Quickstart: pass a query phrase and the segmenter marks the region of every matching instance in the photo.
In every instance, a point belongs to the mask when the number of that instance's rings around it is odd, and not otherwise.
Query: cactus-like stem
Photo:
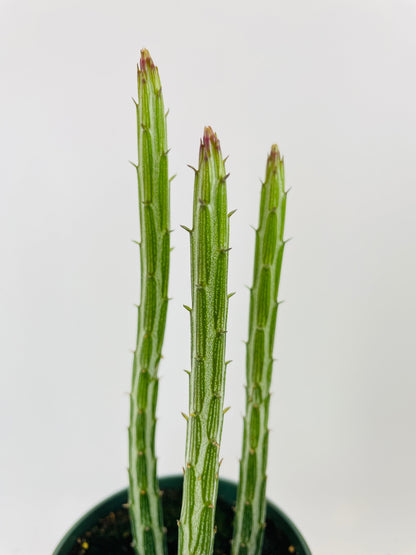
[[[265,522],[266,496],[265,498],[268,442],[268,418],[274,342],[278,304],[277,300],[282,260],[285,242],[283,238],[286,202],[286,193],[284,189],[284,164],[276,145],[273,145],[267,161],[266,177],[262,187],[259,218],[259,226],[256,232],[256,238],[253,283],[250,300],[249,335],[247,344],[246,363],[247,381],[243,441],[232,550],[232,555],[257,555],[261,553]]]
[[[193,215],[193,228],[190,232],[191,240],[191,279],[192,295],[191,324],[191,348],[192,366],[190,375],[189,414],[187,421],[186,456],[184,474],[183,500],[179,524],[179,542],[178,553],[182,555],[209,555],[213,552],[214,534],[214,519],[218,487],[219,455],[223,421],[223,405],[226,373],[225,350],[228,303],[227,287],[229,236],[229,219],[227,213],[226,174],[218,138],[209,127],[205,129],[199,155],[199,168],[195,172]]]
[[[134,355],[130,413],[129,440],[129,506],[135,552],[144,555],[163,555],[166,551],[159,487],[157,478],[155,448],[156,409],[158,386],[158,368],[164,336],[168,301],[168,286],[170,251],[169,212],[170,201],[167,156],[166,118],[159,75],[147,50],[142,50],[138,75],[138,101],[137,106],[138,154],[137,175],[138,179],[140,226],[141,295],[138,317],[137,341]]]

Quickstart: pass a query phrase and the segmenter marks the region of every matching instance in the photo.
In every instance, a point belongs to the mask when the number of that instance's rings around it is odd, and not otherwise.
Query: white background
[[[285,157],[288,197],[286,237],[294,237],[285,252],[280,299],[284,299],[278,323],[269,466],[269,498],[281,506],[298,525],[315,555],[412,555],[416,554],[415,339],[415,298],[416,4],[415,0],[169,1],[2,0],[0,22],[0,125],[1,361],[0,555],[44,555],[50,553],[67,528],[88,508],[126,484],[128,397],[138,295],[138,250],[130,240],[139,238],[135,173],[128,160],[136,160],[135,110],[130,97],[136,95],[136,65],[141,47],[148,47],[160,71],[169,118],[170,171],[179,175],[172,183],[173,243],[170,307],[161,376],[157,447],[160,475],[182,472],[185,424],[179,412],[187,408],[187,378],[181,369],[189,367],[189,318],[181,306],[189,301],[188,236],[178,225],[191,223],[192,172],[185,164],[196,164],[199,140],[205,124],[212,125],[221,140],[224,155],[229,155],[229,209],[239,209],[232,222],[229,288],[238,292],[230,306],[227,358],[234,359],[228,374],[227,412],[222,445],[222,476],[236,480],[243,409],[244,351],[251,266],[259,189],[269,146],[276,141]]]

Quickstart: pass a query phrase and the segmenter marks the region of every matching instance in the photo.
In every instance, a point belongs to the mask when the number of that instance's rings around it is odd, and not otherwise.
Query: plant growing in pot
[[[138,139],[138,163],[136,167],[138,180],[140,224],[141,297],[138,312],[137,345],[134,353],[129,430],[129,488],[104,501],[81,519],[70,531],[55,550],[55,555],[106,554],[166,555],[176,553],[183,555],[290,553],[309,555],[310,551],[298,530],[284,514],[266,500],[266,476],[268,437],[268,419],[280,273],[285,242],[283,236],[286,201],[284,186],[284,165],[277,146],[273,145],[267,160],[265,180],[262,184],[251,293],[246,363],[246,408],[238,487],[219,478],[219,454],[225,409],[223,404],[227,363],[225,359],[228,301],[231,295],[227,291],[229,244],[229,221],[232,214],[227,208],[226,172],[218,138],[210,127],[206,127],[200,145],[198,167],[195,171],[192,229],[182,226],[190,233],[192,307],[184,307],[190,312],[191,330],[191,369],[189,373],[189,413],[184,415],[187,422],[185,465],[182,477],[158,478],[156,465],[155,440],[158,374],[167,316],[170,251],[170,187],[165,110],[158,71],[147,51],[143,49],[138,70],[138,100],[136,104]]]

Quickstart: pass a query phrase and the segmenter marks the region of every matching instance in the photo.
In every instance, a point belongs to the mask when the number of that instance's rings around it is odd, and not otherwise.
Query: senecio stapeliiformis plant
[[[178,554],[183,555],[212,553],[214,541],[214,520],[218,486],[219,452],[223,421],[223,405],[225,389],[225,346],[228,303],[227,284],[229,240],[229,215],[227,209],[226,172],[219,141],[211,128],[207,126],[200,146],[199,165],[195,173],[193,212],[193,228],[188,230],[191,237],[191,272],[192,308],[187,307],[191,316],[191,355],[192,365],[189,377],[190,388],[189,397],[189,416],[185,416],[187,423],[187,431],[182,508],[179,524],[179,543]]]
[[[210,127],[206,127],[200,146],[198,167],[195,171],[192,229],[184,227],[190,233],[192,306],[188,308],[191,318],[191,369],[189,373],[189,414],[185,415],[187,426],[182,508],[178,524],[178,555],[211,555],[214,547],[216,501],[218,488],[219,454],[223,423],[226,364],[225,359],[225,344],[229,295],[227,291],[229,239],[229,219],[232,213],[227,213],[226,172],[218,138]],[[155,436],[158,370],[166,322],[170,248],[169,213],[169,183],[167,161],[166,117],[158,72],[147,50],[142,50],[138,73],[137,127],[138,131],[138,179],[140,226],[141,296],[138,319],[137,343],[134,355],[129,434],[129,506],[134,548],[138,555],[166,555],[167,549],[156,467]],[[265,181],[262,186],[259,221],[256,237],[253,285],[251,292],[246,364],[246,410],[237,502],[231,555],[260,555],[265,525],[268,420],[274,339],[278,306],[277,299],[284,246],[283,234],[285,215],[284,164],[277,147],[273,145],[267,161]]]
[[[165,330],[168,300],[168,285],[170,254],[170,195],[168,174],[166,117],[159,74],[147,50],[142,50],[138,75],[138,101],[136,105],[137,118],[138,158],[137,173],[139,197],[140,231],[141,294],[139,310],[136,348],[134,352],[132,385],[130,405],[129,446],[129,508],[135,549],[139,554],[162,555],[166,552],[162,513],[156,465],[155,444],[156,411],[158,388],[158,369]]]
[[[282,261],[285,242],[283,238],[287,192],[284,189],[284,163],[277,146],[273,145],[267,161],[265,181],[262,186],[259,216],[259,223],[256,233],[253,285],[250,291],[249,334],[246,350],[246,411],[244,422],[243,442],[232,548],[232,555],[261,554],[265,523],[268,439],[269,435],[268,424],[270,389],[273,361],[273,352],[278,305],[278,293]]]

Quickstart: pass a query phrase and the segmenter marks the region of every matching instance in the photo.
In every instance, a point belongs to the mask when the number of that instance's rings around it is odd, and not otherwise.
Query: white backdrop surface
[[[171,297],[161,378],[157,445],[160,475],[182,472],[185,424],[179,412],[187,407],[187,378],[181,369],[189,367],[189,320],[181,305],[189,302],[188,236],[178,225],[191,223],[192,173],[185,164],[195,164],[203,125],[213,125],[229,158],[229,207],[239,209],[232,220],[229,289],[238,291],[230,306],[227,358],[234,359],[227,377],[227,412],[222,443],[222,477],[237,479],[244,394],[244,351],[251,266],[259,189],[268,149],[276,141],[285,157],[288,197],[286,236],[294,238],[286,249],[281,285],[281,307],[277,333],[269,463],[269,498],[281,506],[298,525],[316,555],[414,555],[416,551],[415,341],[416,83],[416,4],[414,0],[177,1],[2,1],[0,23],[0,243],[1,247],[0,378],[0,554],[5,555],[44,555],[51,552],[68,527],[93,504],[126,484],[128,397],[138,295],[138,250],[130,240],[139,238],[135,173],[127,160],[136,160],[135,112],[130,97],[136,95],[136,65],[141,47],[148,47],[159,68],[169,114],[170,171],[178,175],[172,184],[172,253]]]

